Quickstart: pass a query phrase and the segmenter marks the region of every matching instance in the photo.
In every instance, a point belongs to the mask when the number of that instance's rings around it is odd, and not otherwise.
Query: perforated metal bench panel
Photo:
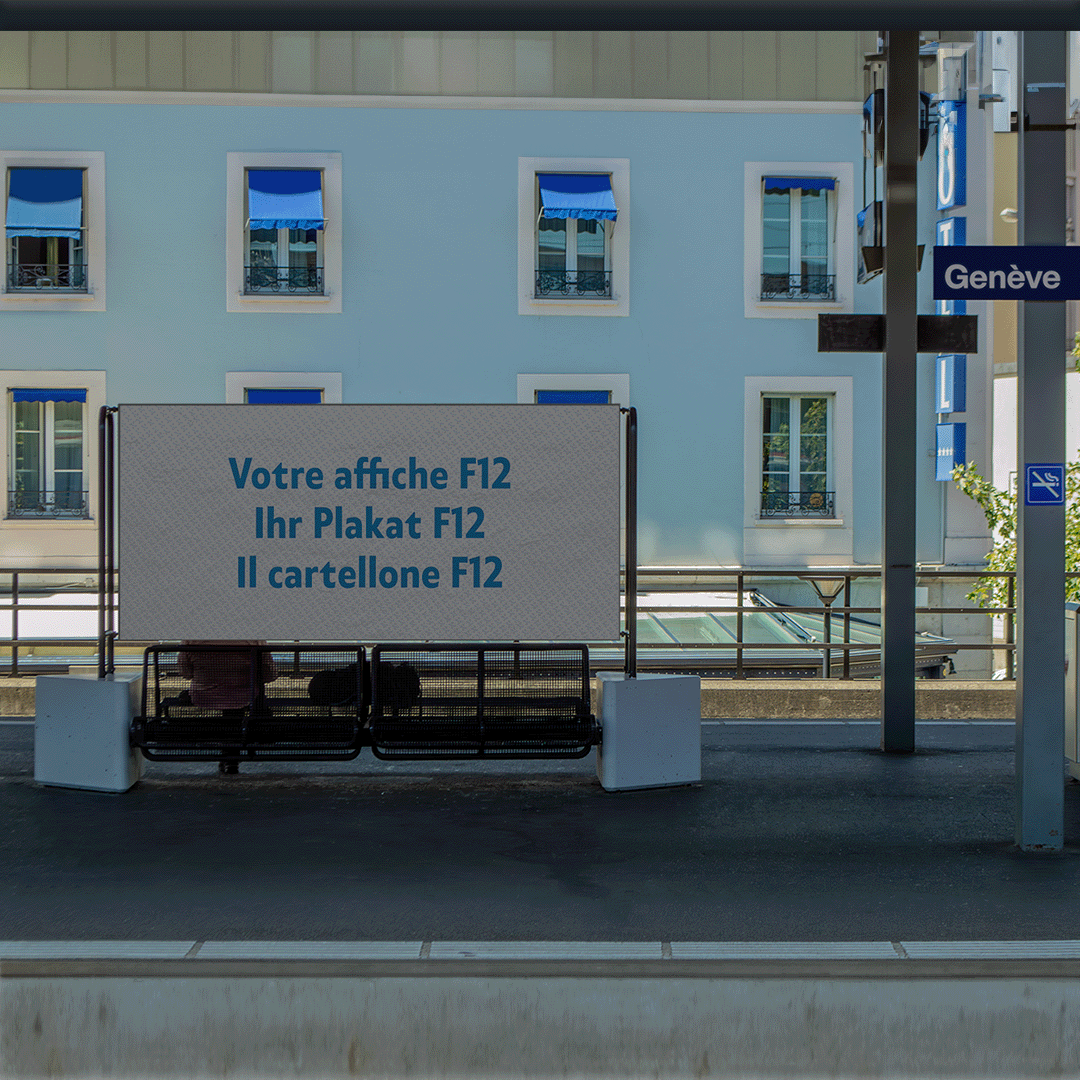
[[[148,647],[144,657],[144,681],[142,713],[132,724],[131,742],[152,760],[218,760],[227,755],[244,759],[327,760],[355,758],[366,740],[363,729],[367,680],[365,649],[303,645],[285,649],[267,646],[167,646]],[[344,669],[356,664],[352,701],[339,703],[317,702],[308,694],[312,678],[320,672]],[[259,673],[272,673],[274,678],[263,683]]]
[[[380,758],[583,757],[598,742],[599,728],[590,710],[588,651],[584,645],[456,644],[377,645],[372,654],[373,691],[369,730],[373,753]],[[407,692],[402,664],[412,671],[419,686],[415,698]]]

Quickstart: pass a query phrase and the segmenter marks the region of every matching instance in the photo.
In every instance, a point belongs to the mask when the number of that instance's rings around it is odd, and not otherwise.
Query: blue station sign
[[[1080,247],[1049,246],[970,246],[964,247],[934,246],[934,300],[1007,300],[1060,301],[1080,299]]]

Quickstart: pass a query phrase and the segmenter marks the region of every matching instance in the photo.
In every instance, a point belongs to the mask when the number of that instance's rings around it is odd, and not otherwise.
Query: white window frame
[[[518,250],[518,314],[524,315],[629,316],[629,260],[631,223],[629,177],[629,158],[550,158],[518,157],[518,201],[519,223]],[[610,174],[618,221],[606,223],[605,259],[609,258],[612,280],[612,297],[571,299],[555,298],[536,298],[535,293],[535,275],[537,252],[537,219],[539,212],[536,176],[544,172],[595,174]]]
[[[337,314],[342,312],[342,173],[340,153],[300,153],[228,152],[227,156],[226,197],[226,312],[266,312],[324,314]],[[320,295],[291,293],[269,295],[244,293],[244,269],[246,253],[246,170],[266,168],[321,170],[323,179],[323,209],[326,220],[322,241],[323,277],[324,291]]]
[[[6,291],[6,265],[8,246],[5,229],[5,272],[3,290],[0,294],[0,311],[65,311],[102,312],[106,310],[105,272],[106,266],[105,235],[105,155],[103,151],[22,151],[0,150],[0,176],[3,180],[4,202],[3,211],[6,222],[6,197],[8,170],[12,168],[68,168],[85,170],[85,199],[84,208],[87,287],[85,291],[43,290],[39,293],[28,290]]]
[[[750,318],[815,319],[820,312],[854,312],[855,246],[854,165],[850,162],[780,162],[744,162],[744,316]],[[836,299],[832,301],[820,300],[761,300],[761,282],[763,267],[763,190],[762,183],[765,176],[816,177],[832,177],[836,182],[829,211],[830,227],[830,272],[836,275]]]
[[[764,565],[850,565],[853,551],[852,515],[854,422],[853,417],[853,378],[849,376],[746,376],[744,382],[744,563]],[[763,398],[768,396],[808,396],[831,397],[828,456],[830,488],[834,493],[834,518],[765,518],[761,517]]]
[[[835,410],[835,395],[830,394],[780,392],[761,394],[759,417],[759,432],[761,439],[759,446],[759,461],[763,450],[763,444],[766,433],[764,429],[764,405],[766,398],[788,400],[790,417],[788,467],[788,493],[801,494],[800,478],[801,474],[800,468],[802,451],[801,436],[801,411],[794,407],[796,403],[808,398],[823,399],[827,402],[826,431],[826,475],[825,490],[835,492],[835,477],[833,447],[833,421]],[[763,493],[766,473],[761,467],[759,488]],[[827,521],[832,517],[816,517],[812,520]],[[792,515],[799,518],[803,515]]]
[[[322,404],[340,404],[342,400],[342,372],[277,372],[255,371],[230,371],[225,373],[225,401],[230,404],[246,404],[246,390],[251,389],[279,388],[284,389],[318,389],[322,391]]]
[[[0,370],[0,390],[3,394],[4,407],[0,419],[0,434],[6,457],[4,505],[2,517],[4,529],[96,529],[98,490],[98,440],[96,436],[96,418],[105,402],[106,375],[104,371]],[[46,389],[85,389],[87,393],[83,414],[83,481],[88,493],[88,517],[78,519],[53,517],[49,515],[17,518],[7,518],[7,492],[12,485],[14,466],[14,413],[11,395],[13,390],[23,388]]]
[[[626,408],[630,407],[630,381],[628,373],[610,374],[548,374],[531,373],[517,375],[517,403],[522,404],[534,404],[537,390],[605,390],[611,393],[611,403]]]

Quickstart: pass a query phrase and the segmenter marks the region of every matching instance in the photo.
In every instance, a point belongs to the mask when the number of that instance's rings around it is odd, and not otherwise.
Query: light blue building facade
[[[857,285],[855,214],[865,203],[861,106],[858,101],[714,101],[143,93],[0,93],[0,157],[9,191],[37,168],[83,171],[81,240],[57,247],[8,227],[6,289],[0,297],[0,370],[9,511],[0,525],[0,554],[5,566],[92,566],[96,557],[96,409],[106,403],[245,402],[266,388],[302,392],[326,403],[539,402],[547,390],[604,395],[639,412],[639,560],[642,564],[708,566],[859,566],[880,560],[881,356],[817,352],[817,313],[880,311],[882,279]],[[947,500],[935,477],[934,357],[925,356],[914,373],[920,393],[918,558],[946,562]],[[256,230],[264,173],[296,173],[321,208],[321,228]],[[597,177],[618,209],[614,220],[544,214],[544,177]],[[925,243],[933,244],[934,145],[919,169]],[[924,311],[932,311],[929,258],[920,276]],[[969,409],[986,411],[987,393],[968,383]],[[968,430],[969,449],[990,439],[980,420]],[[51,495],[81,485],[86,505]],[[83,413],[62,396],[84,389]],[[31,402],[19,390],[44,391]]]

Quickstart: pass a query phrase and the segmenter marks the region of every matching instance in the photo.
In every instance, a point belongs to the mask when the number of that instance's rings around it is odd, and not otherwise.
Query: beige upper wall
[[[863,55],[876,49],[875,31],[766,32],[639,32],[621,31],[487,32],[181,31],[1,31],[0,36],[0,89],[166,90],[354,94],[419,94],[729,100],[783,100],[860,101],[864,99]]]

